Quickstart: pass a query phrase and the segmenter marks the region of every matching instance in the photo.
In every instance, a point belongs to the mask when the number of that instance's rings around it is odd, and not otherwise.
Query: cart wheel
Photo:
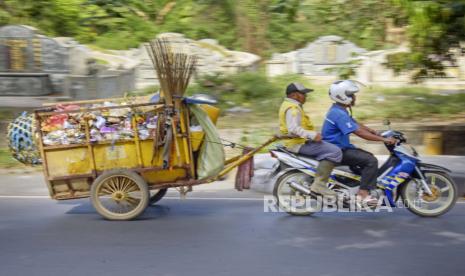
[[[168,189],[166,188],[157,190],[156,191],[153,195],[151,195],[149,204],[152,205],[161,200],[166,194]]]
[[[116,170],[106,171],[95,180],[91,188],[91,200],[94,207],[98,213],[107,219],[112,220],[130,220],[140,215],[146,208],[148,206],[150,194],[146,182],[141,176],[134,172],[123,169],[118,169]]]

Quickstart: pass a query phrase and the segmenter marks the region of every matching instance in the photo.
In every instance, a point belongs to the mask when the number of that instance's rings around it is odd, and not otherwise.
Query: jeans
[[[361,180],[360,189],[369,190],[375,189],[377,184],[378,161],[374,155],[368,152],[361,149],[343,149],[343,155],[342,159],[341,164],[349,166],[354,172],[361,174]]]

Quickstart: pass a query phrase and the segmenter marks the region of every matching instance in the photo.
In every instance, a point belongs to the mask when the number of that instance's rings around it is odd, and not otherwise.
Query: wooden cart
[[[175,146],[171,152],[170,165],[164,164],[160,146],[155,146],[153,136],[143,140],[139,137],[136,116],[133,116],[132,122],[133,138],[122,140],[91,141],[90,127],[88,121],[81,122],[84,126],[85,138],[82,143],[51,145],[47,145],[43,143],[44,132],[41,128],[41,124],[47,118],[54,115],[79,113],[84,114],[96,111],[100,112],[115,109],[128,109],[135,114],[142,111],[154,114],[164,111],[164,105],[147,103],[130,104],[106,107],[88,107],[90,101],[72,102],[72,104],[81,106],[78,110],[54,111],[50,108],[43,108],[35,111],[36,120],[37,138],[43,164],[45,178],[51,198],[58,200],[64,200],[90,197],[93,205],[99,214],[108,219],[115,220],[130,220],[140,215],[148,205],[161,199],[165,194],[168,188],[177,187],[182,194],[189,190],[191,186],[215,181],[248,160],[257,152],[280,138],[274,137],[262,145],[242,155],[237,156],[226,161],[224,169],[217,175],[197,180],[196,171],[196,153],[204,139],[204,133],[200,131],[196,132],[190,131],[190,112],[186,104],[181,101],[178,112],[178,131],[173,138]],[[107,100],[96,100],[91,103],[102,103]],[[204,105],[203,109],[207,110],[211,107]]]

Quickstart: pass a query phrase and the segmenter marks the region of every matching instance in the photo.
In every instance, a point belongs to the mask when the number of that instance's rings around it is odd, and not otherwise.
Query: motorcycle
[[[449,211],[455,205],[457,198],[457,187],[450,175],[451,171],[443,167],[423,162],[414,148],[407,144],[407,139],[402,132],[391,130],[390,123],[386,122],[388,129],[380,134],[385,138],[394,137],[398,142],[393,145],[384,144],[390,153],[389,157],[378,170],[377,188],[371,191],[372,195],[383,199],[382,206],[393,207],[399,207],[401,202],[410,212],[423,217],[437,217]],[[274,186],[273,194],[280,209],[294,215],[308,215],[321,210],[321,205],[315,204],[318,197],[310,192],[310,186],[314,178],[318,161],[290,151],[284,147],[280,146],[270,151],[271,156],[279,160],[276,171],[277,180]],[[347,207],[359,189],[360,181],[360,175],[356,173],[357,168],[337,167],[333,171],[327,184],[329,188],[337,192],[344,206]]]

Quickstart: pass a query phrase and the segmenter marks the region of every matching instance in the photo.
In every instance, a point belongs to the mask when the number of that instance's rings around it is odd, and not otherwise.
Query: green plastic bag
[[[224,168],[225,156],[224,150],[216,127],[210,119],[205,111],[202,110],[199,106],[195,104],[189,105],[190,110],[202,128],[205,133],[204,140],[200,149],[199,155],[197,161],[197,173],[198,179],[203,179],[217,174]]]

